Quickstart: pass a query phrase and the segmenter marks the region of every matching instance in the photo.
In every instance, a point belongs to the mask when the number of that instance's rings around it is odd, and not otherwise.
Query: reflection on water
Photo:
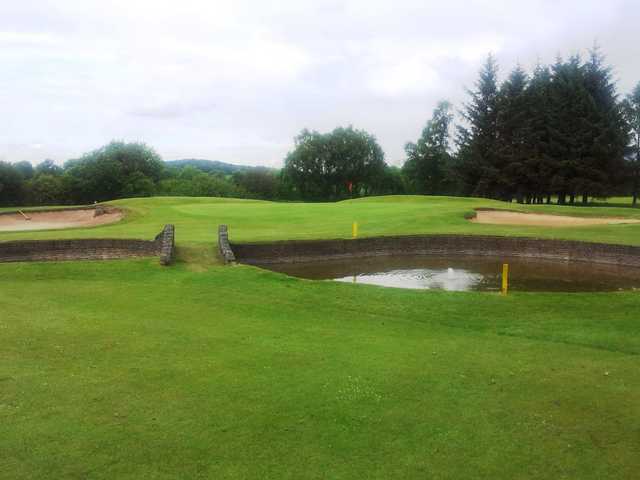
[[[447,268],[447,270],[440,270],[422,268],[418,269],[401,269],[382,272],[359,274],[338,278],[334,280],[347,282],[371,284],[390,287],[418,289],[439,289],[451,291],[464,291],[473,290],[475,286],[481,283],[483,279],[483,275],[462,269]]]
[[[452,291],[500,291],[502,263],[510,263],[509,288],[516,291],[556,291],[563,292],[628,290],[640,288],[640,269],[579,263],[560,262],[531,259],[460,256],[454,257],[410,256],[375,257],[268,265],[260,265],[265,268],[301,278],[369,284],[391,287],[415,289],[436,289]]]

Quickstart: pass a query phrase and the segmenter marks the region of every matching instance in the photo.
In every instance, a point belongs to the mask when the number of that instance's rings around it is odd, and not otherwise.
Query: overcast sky
[[[620,93],[627,93],[640,78],[639,0],[541,0],[537,1],[469,0],[242,1],[146,0],[0,0],[0,160],[37,162],[49,157],[60,163],[116,139],[147,142],[167,160],[182,158],[204,158],[244,164],[280,166],[296,135],[303,127],[324,131],[351,124],[376,135],[390,164],[400,164],[404,157],[403,144],[416,139],[438,100],[448,99],[458,106],[465,99],[464,86],[472,86],[479,68],[490,50],[498,57],[503,77],[517,62],[529,68],[539,59],[551,63],[557,55],[587,50],[597,39],[615,70]]]

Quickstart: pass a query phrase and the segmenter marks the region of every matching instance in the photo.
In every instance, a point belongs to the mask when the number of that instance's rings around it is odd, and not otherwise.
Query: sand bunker
[[[17,231],[40,230],[74,228],[78,228],[87,227],[112,223],[119,221],[123,216],[122,212],[116,209],[110,208],[100,215],[95,215],[96,211],[92,209],[64,210],[39,212],[33,211],[24,213],[30,219],[28,220],[19,212],[0,215],[0,232],[7,231]]]
[[[558,227],[622,224],[640,223],[640,219],[633,219],[617,217],[581,217],[518,212],[491,210],[477,210],[475,218],[471,219],[472,222],[486,224],[513,225],[535,226]]]

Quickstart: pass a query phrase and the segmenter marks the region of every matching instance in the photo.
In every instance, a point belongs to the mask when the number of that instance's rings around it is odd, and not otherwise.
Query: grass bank
[[[208,199],[141,199],[113,202],[130,212],[124,223],[84,230],[0,234],[0,239],[103,236],[151,238],[166,223],[176,223],[180,262],[170,268],[160,267],[155,259],[101,262],[1,264],[0,274],[0,478],[316,478],[320,479],[387,478],[635,478],[640,465],[640,297],[635,292],[592,294],[514,294],[505,298],[492,294],[413,291],[337,283],[299,280],[247,266],[223,267],[214,262],[215,226],[227,222],[234,240],[349,237],[351,221],[359,221],[361,234],[460,233],[523,235],[640,244],[638,224],[554,229],[474,225],[462,217],[473,208],[499,206],[499,202],[471,199],[392,197],[328,204],[294,204]],[[631,209],[562,207],[525,207],[530,210],[577,215],[640,215]]]

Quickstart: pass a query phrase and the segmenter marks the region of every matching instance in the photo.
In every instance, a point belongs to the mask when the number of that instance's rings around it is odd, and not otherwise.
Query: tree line
[[[384,163],[382,150],[368,133],[348,128],[337,129],[332,133],[323,135],[305,131],[296,139],[297,149],[287,158],[287,164],[296,164],[297,168],[242,167],[218,162],[195,160],[164,162],[154,149],[144,144],[115,141],[59,166],[49,159],[35,166],[25,161],[14,163],[0,162],[0,206],[48,205],[63,204],[87,204],[121,198],[153,196],[201,196],[247,198],[271,200],[306,200],[315,201],[338,200],[348,196],[379,195],[404,192],[400,169],[388,166]],[[318,157],[312,153],[316,148],[322,152]],[[308,150],[300,145],[308,141]]]
[[[468,100],[461,109],[462,120],[452,135],[453,110],[449,102],[441,102],[434,111],[419,140],[406,146],[407,160],[402,169],[416,193],[478,196],[523,203],[587,203],[590,197],[605,198],[614,195],[631,195],[633,206],[637,204],[640,181],[640,83],[624,99],[619,97],[613,80],[611,67],[607,66],[599,49],[593,48],[584,62],[578,54],[564,60],[558,58],[552,66],[538,64],[530,75],[518,65],[501,84],[498,80],[498,65],[491,54],[481,70],[474,89],[468,91]]]
[[[121,198],[160,195],[183,196],[204,196],[279,199],[279,173],[275,170],[262,167],[238,168],[231,173],[223,166],[211,171],[207,163],[200,164],[194,161],[188,161],[174,165],[165,163],[153,149],[144,144],[114,141],[79,158],[67,161],[62,167],[48,159],[35,166],[26,161],[14,163],[0,162],[0,206],[72,204],[86,204]]]
[[[497,81],[497,66],[493,57],[489,57],[462,113],[468,125],[458,127],[456,168],[462,193],[505,200],[532,203],[550,202],[555,197],[559,204],[580,202],[587,204],[589,197],[606,197],[619,190],[629,173],[637,175],[637,149],[633,156],[630,141],[634,130],[632,118],[637,106],[639,87],[626,99],[619,101],[611,71],[599,50],[595,47],[584,62],[577,54],[564,61],[559,59],[551,66],[538,65],[530,76],[518,65],[500,86]],[[631,189],[637,200],[637,184]]]
[[[278,200],[332,201],[368,195],[413,194],[478,196],[523,203],[587,203],[590,198],[603,198],[615,195],[631,195],[633,206],[637,205],[640,182],[640,83],[624,99],[618,94],[611,67],[607,65],[597,46],[583,59],[578,55],[558,60],[552,65],[538,64],[529,74],[518,64],[501,83],[495,58],[489,55],[459,112],[461,120],[455,124],[455,108],[447,101],[439,102],[417,141],[405,144],[406,159],[402,168],[387,165],[383,151],[373,134],[349,126],[322,133],[305,129],[294,139],[294,147],[279,170],[260,167],[245,169],[215,162],[185,161],[166,164],[153,149],[143,144],[115,142],[58,166],[49,159],[34,167],[28,162],[0,163],[0,205],[80,204],[126,197],[161,195],[239,197]]]

